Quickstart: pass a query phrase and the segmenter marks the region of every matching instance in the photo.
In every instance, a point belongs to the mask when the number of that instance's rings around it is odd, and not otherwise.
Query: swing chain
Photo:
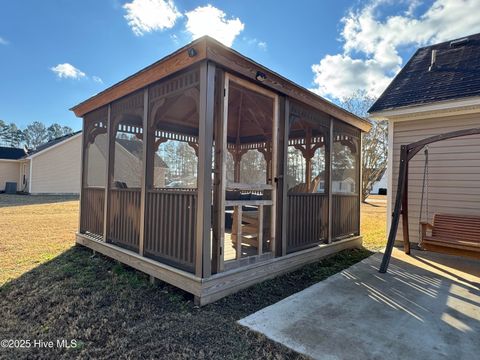
[[[420,224],[422,221],[424,199],[425,189],[426,191],[425,204],[426,204],[425,208],[426,212],[426,217],[425,221],[428,222],[429,220],[429,191],[428,187],[429,179],[429,158],[428,145],[426,145],[424,152],[425,159],[423,179],[422,188],[420,208],[419,219],[419,245],[421,245],[423,238],[422,240],[421,228]]]

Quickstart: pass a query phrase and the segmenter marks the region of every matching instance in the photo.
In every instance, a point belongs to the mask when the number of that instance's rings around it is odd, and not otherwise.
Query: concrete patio
[[[346,270],[239,321],[243,325],[293,349],[317,359],[464,359],[478,358],[480,351],[480,261],[428,252],[414,251],[412,257],[405,254],[395,248],[388,273],[383,275],[377,272],[383,254],[378,253]]]

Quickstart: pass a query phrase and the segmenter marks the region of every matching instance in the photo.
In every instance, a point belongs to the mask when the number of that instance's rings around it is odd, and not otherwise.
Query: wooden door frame
[[[227,181],[226,176],[226,168],[225,164],[227,151],[228,103],[230,82],[233,82],[247,89],[265,96],[273,100],[272,118],[272,148],[271,171],[272,192],[271,221],[271,235],[272,239],[271,248],[271,252],[274,257],[276,253],[277,233],[277,216],[276,212],[277,208],[277,188],[275,184],[275,180],[278,176],[277,172],[278,156],[278,128],[280,111],[279,107],[280,103],[279,95],[272,91],[264,88],[250,81],[238,77],[225,70],[223,79],[224,91],[222,125],[222,150],[220,156],[222,157],[221,161],[222,165],[221,178],[221,186],[219,186],[220,195],[223,200],[221,203],[222,209],[218,212],[224,216],[225,210],[226,185]],[[219,244],[223,249],[223,244],[225,235],[224,226],[221,226],[221,233],[219,239]],[[224,250],[221,253],[218,269],[224,271]]]

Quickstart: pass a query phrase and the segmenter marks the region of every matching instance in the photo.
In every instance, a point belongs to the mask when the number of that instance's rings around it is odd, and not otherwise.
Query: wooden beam
[[[257,236],[258,244],[258,255],[262,255],[263,247],[263,233],[264,213],[264,205],[259,205],[258,208],[258,232]],[[272,248],[272,252],[276,251]]]
[[[273,185],[269,184],[251,184],[241,183],[226,181],[226,188],[229,189],[235,190],[254,191],[271,190],[273,189]]]
[[[114,157],[115,141],[114,130],[112,130],[111,108],[111,104],[108,105],[107,120],[107,138],[106,161],[106,176],[105,193],[104,216],[104,222],[103,237],[105,242],[108,242],[108,238],[110,229],[110,191],[113,181]],[[113,140],[112,137],[112,132],[113,134]]]
[[[389,235],[387,241],[387,243],[382,260],[379,271],[380,273],[384,273],[387,271],[393,248],[397,232],[401,210],[403,196],[405,189],[405,180],[408,176],[408,170],[407,166],[408,160],[408,150],[406,145],[401,145],[401,151],[399,168],[398,183],[394,209]]]
[[[226,200],[225,203],[226,206],[241,206],[239,205],[249,206],[247,205],[256,206],[263,205],[268,206],[272,206],[274,201],[270,200]]]
[[[362,195],[363,191],[362,187],[363,181],[363,148],[362,150],[363,144],[363,133],[360,133],[359,146],[359,150],[357,151],[358,167],[358,176],[359,178],[356,185],[358,188],[358,205],[357,212],[358,210],[357,226],[357,230],[358,228],[356,235],[362,235],[360,234],[361,222],[361,218],[360,214],[361,214]]]
[[[80,194],[79,199],[80,209],[80,213],[78,227],[78,232],[81,233],[82,229],[81,230],[83,208],[82,205],[82,196],[84,187],[86,183],[85,175],[87,174],[86,170],[85,169],[85,163],[87,158],[89,157],[85,156],[87,140],[86,141],[85,130],[85,119],[82,119],[82,129],[81,152],[81,159],[80,182]],[[22,164],[22,168],[23,170],[23,166]]]
[[[224,145],[226,127],[225,127],[227,119],[224,118],[225,94],[225,78],[223,70],[217,69],[215,89],[216,102],[215,113],[215,158],[214,189],[213,193],[214,199],[213,215],[212,250],[212,272],[217,273],[223,271],[224,240],[225,228],[225,195],[226,173]]]
[[[267,91],[266,87],[302,102],[316,109],[324,112],[356,127],[364,131],[369,131],[371,127],[369,122],[356,116],[328,101],[285,78],[243,56],[239,53],[226,47],[212,39],[208,39],[207,46],[207,58],[247,78],[255,84],[259,84]],[[256,80],[257,70],[266,74],[266,79],[261,83]],[[249,84],[246,80],[242,80]]]
[[[80,117],[93,110],[129,94],[146,86],[162,79],[170,75],[202,61],[206,59],[206,41],[204,37],[189,44],[170,55],[145,68],[103,91],[96,95],[77,105],[72,108],[76,116]],[[195,56],[191,57],[188,53],[188,48],[194,48],[196,52]]]
[[[408,160],[405,165],[405,170],[406,174],[404,182],[404,190],[402,200],[402,218],[403,232],[404,250],[405,254],[410,254],[409,228],[408,219],[408,180],[409,164]]]
[[[279,124],[280,106],[279,97],[276,93],[272,93],[273,97],[273,112],[272,135],[271,144],[272,144],[271,167],[272,174],[270,173],[272,185],[276,177],[277,179],[278,151],[278,128]],[[275,252],[277,241],[277,200],[277,188],[278,187],[274,186],[271,192],[271,196],[273,203],[271,211],[271,222],[270,226],[271,230],[271,251]]]
[[[333,130],[334,123],[333,118],[330,118],[329,140],[328,143],[328,164],[326,164],[326,168],[328,171],[328,185],[327,189],[328,193],[328,237],[327,239],[328,243],[332,243],[333,208],[333,203],[332,180],[332,167],[333,161],[332,163],[333,153],[333,143],[334,139]]]
[[[288,186],[287,182],[288,168],[288,149],[290,126],[290,101],[288,97],[284,98],[283,115],[280,122],[281,126],[280,137],[281,140],[283,135],[283,140],[280,144],[282,148],[280,152],[282,161],[278,162],[281,164],[283,170],[279,172],[277,177],[281,180],[279,186],[282,190],[280,195],[281,203],[279,207],[279,219],[281,219],[280,234],[281,247],[279,253],[280,256],[285,256],[287,252],[287,227],[289,214],[287,214],[288,208]]]
[[[241,255],[242,235],[242,206],[241,204],[235,207],[236,212],[235,213],[235,214],[237,226],[236,231],[236,258],[237,260],[241,259]]]
[[[480,128],[474,128],[470,129],[460,130],[457,131],[436,135],[430,137],[407,145],[408,161],[414,156],[426,145],[436,142],[450,139],[464,136],[480,134]]]
[[[146,221],[146,215],[145,217],[146,210],[147,182],[150,178],[150,172],[153,170],[151,165],[148,160],[149,155],[149,121],[148,117],[149,111],[149,96],[148,87],[145,87],[143,97],[144,102],[143,105],[143,139],[142,143],[143,147],[142,158],[142,166],[143,170],[142,173],[141,188],[140,211],[140,223],[139,246],[139,253],[142,257],[144,254],[145,233]],[[156,154],[152,154],[151,158],[154,158]]]
[[[284,256],[257,262],[253,264],[234,269],[217,274],[202,282],[202,292],[199,305],[205,305],[257,283],[273,278],[282,274],[296,269],[330,255],[345,249],[356,248],[361,248],[362,244],[362,237],[352,237],[330,244],[326,244],[296,252]]]
[[[197,217],[196,222],[197,229],[196,234],[195,261],[195,274],[200,277],[206,278],[211,275],[211,214],[212,192],[212,156],[214,113],[215,65],[212,63],[203,62],[200,68],[200,98],[199,121],[199,139],[198,178],[197,182],[198,190]]]

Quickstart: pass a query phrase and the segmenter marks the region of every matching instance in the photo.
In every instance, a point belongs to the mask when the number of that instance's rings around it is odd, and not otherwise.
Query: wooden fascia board
[[[366,132],[370,131],[371,125],[369,122],[358,117],[331,103],[310,91],[305,89],[257,63],[252,60],[247,58],[233,50],[224,46],[213,39],[208,38],[206,44],[206,53],[207,59],[212,61],[223,67],[227,71],[233,71],[251,80],[258,85],[263,86],[307,104],[332,116]],[[256,78],[257,71],[263,72],[266,76],[265,81],[259,82]]]
[[[189,44],[170,55],[162,59],[105,90],[70,109],[74,112],[77,117],[81,117],[87,113],[108,104],[133,92],[141,89],[176,72],[184,69],[192,65],[200,62],[206,58],[206,39],[202,38]],[[193,47],[198,53],[193,57],[189,57],[187,50]]]

